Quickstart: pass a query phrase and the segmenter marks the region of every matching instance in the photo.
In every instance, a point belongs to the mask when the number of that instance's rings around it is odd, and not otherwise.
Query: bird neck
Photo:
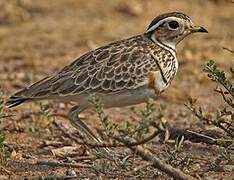
[[[173,50],[175,53],[176,51],[176,43],[172,42],[163,42],[156,38],[157,37],[153,34],[154,35],[150,35],[152,36],[150,37],[153,42],[159,44],[170,51]]]

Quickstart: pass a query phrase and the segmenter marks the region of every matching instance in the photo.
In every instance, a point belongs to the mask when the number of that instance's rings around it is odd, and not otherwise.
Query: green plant
[[[8,150],[7,152],[4,142],[5,144],[5,135],[1,133],[0,136],[0,162],[1,164],[5,163],[8,156]]]
[[[178,152],[182,151],[184,140],[184,136],[180,137],[177,137],[175,143],[175,151]]]
[[[216,92],[221,96],[226,105],[222,108],[217,109],[216,113],[210,114],[212,113],[207,113],[199,106],[195,106],[197,100],[189,97],[189,101],[186,105],[198,119],[205,123],[210,124],[217,127],[223,131],[224,133],[223,138],[219,139],[217,139],[217,144],[221,145],[222,146],[229,146],[233,144],[234,130],[234,110],[233,112],[234,104],[234,87],[233,83],[227,76],[227,71],[226,73],[217,66],[214,61],[211,61],[206,64],[204,71],[205,72],[207,73],[209,78],[216,83],[216,88],[213,90]],[[232,77],[234,72],[234,70],[233,72],[234,67],[230,67],[230,72]]]
[[[136,116],[136,117],[140,118],[140,121],[135,124],[134,124],[127,120],[128,121],[125,121],[122,127],[118,129],[119,132],[121,136],[128,136],[138,141],[144,139],[144,138],[150,131],[150,129],[156,122],[159,123],[162,121],[163,115],[163,111],[165,108],[165,106],[164,105],[160,105],[157,109],[153,102],[149,100],[150,101],[147,101],[145,106],[143,110],[139,111],[137,111],[133,108],[131,108],[131,110]]]
[[[89,97],[89,101],[94,105],[94,108],[96,112],[98,115],[98,116],[102,123],[102,125],[107,136],[108,135],[113,134],[113,131],[116,130],[117,126],[117,124],[115,124],[109,116],[105,114],[103,109],[103,105],[100,98],[94,95],[92,95]]]
[[[89,97],[89,99],[91,103],[92,103],[97,114],[102,123],[102,127],[104,128],[104,134],[107,136],[116,135],[120,137],[127,138],[129,138],[136,141],[139,141],[145,138],[149,133],[152,126],[154,125],[155,121],[160,122],[162,122],[161,121],[163,117],[163,111],[165,108],[165,106],[161,105],[157,108],[156,108],[154,103],[149,100],[146,104],[145,108],[141,111],[137,111],[133,108],[131,108],[131,110],[136,117],[140,119],[140,121],[136,123],[134,123],[128,120],[125,120],[122,125],[117,125],[110,116],[106,115],[103,109],[103,105],[101,101],[101,99],[94,95]]]
[[[217,87],[215,90],[216,92],[220,93],[223,98],[223,99],[230,107],[234,108],[234,87],[233,82],[231,82],[231,80],[226,77],[226,73],[222,70],[220,70],[217,66],[214,61],[209,61],[211,62],[208,62],[204,70],[204,71],[208,73],[208,76],[211,80],[216,82],[218,86]],[[232,67],[230,67],[230,73],[234,74],[234,66]],[[232,115],[234,119],[234,115],[232,111]]]
[[[51,109],[53,108],[53,104],[51,103],[44,104],[40,103],[40,111],[42,114],[43,115],[44,115],[49,118],[52,114]]]
[[[180,137],[177,137],[174,148],[170,147],[169,145],[165,144],[165,151],[163,151],[163,154],[167,163],[175,167],[179,167],[181,168],[188,167],[195,163],[192,159],[192,156],[189,154],[183,151],[183,148],[184,136]]]

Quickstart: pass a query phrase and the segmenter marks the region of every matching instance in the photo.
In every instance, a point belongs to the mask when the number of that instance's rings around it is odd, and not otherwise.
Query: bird
[[[60,70],[51,74],[29,86],[20,90],[9,97],[7,104],[10,109],[23,103],[42,100],[58,100],[72,102],[76,104],[68,113],[68,117],[74,126],[83,132],[89,137],[97,142],[102,142],[85,123],[79,118],[79,114],[88,108],[93,106],[89,99],[93,95],[98,97],[101,101],[104,108],[129,106],[146,102],[150,99],[156,100],[165,89],[170,85],[176,74],[178,69],[178,64],[176,52],[176,45],[189,35],[198,32],[209,33],[204,27],[195,25],[189,16],[181,12],[168,12],[160,15],[154,18],[144,33],[110,43],[85,53],[71,63]]]

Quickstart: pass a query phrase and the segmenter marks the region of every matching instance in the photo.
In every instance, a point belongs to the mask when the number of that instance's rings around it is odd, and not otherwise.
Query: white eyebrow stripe
[[[168,17],[166,18],[165,18],[159,21],[149,29],[148,28],[147,33],[153,31],[162,24],[166,21],[169,20],[180,20],[180,18],[174,17]]]

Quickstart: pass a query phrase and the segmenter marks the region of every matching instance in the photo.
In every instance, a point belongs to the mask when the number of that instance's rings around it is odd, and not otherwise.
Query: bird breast
[[[155,94],[158,95],[168,87],[169,83],[166,83],[161,74],[160,71],[151,71],[150,73],[149,71],[148,78],[148,88],[154,90]]]

